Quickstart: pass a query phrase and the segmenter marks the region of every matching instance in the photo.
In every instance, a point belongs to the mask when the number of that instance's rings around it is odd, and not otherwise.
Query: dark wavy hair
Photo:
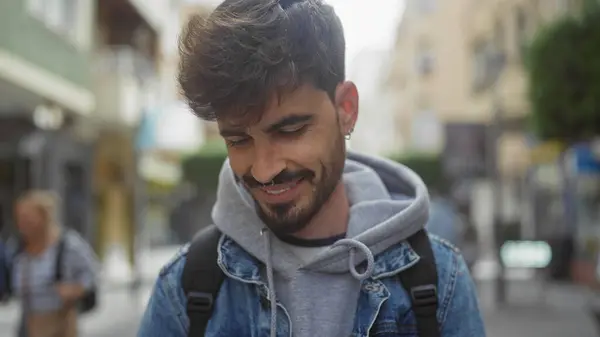
[[[225,0],[207,17],[193,16],[183,30],[179,43],[180,61],[178,79],[183,96],[195,114],[205,120],[217,120],[223,118],[260,118],[269,100],[283,95],[305,84],[311,84],[316,88],[324,91],[333,99],[337,85],[345,80],[345,42],[342,24],[332,7],[321,0]]]

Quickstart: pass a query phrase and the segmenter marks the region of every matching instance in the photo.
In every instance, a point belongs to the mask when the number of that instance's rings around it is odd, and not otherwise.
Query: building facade
[[[387,84],[387,90],[391,91],[395,97],[396,125],[406,152],[440,152],[443,145],[442,127],[444,122],[455,120],[477,120],[479,116],[470,114],[466,107],[469,94],[468,86],[464,79],[468,72],[467,34],[458,23],[469,0],[461,0],[449,2],[434,0],[407,0],[404,15],[398,28],[394,56]]]
[[[529,112],[527,95],[528,85],[524,65],[525,48],[541,27],[562,15],[570,15],[577,12],[581,4],[579,0],[494,0],[490,1],[462,0],[448,2],[433,0],[407,0],[405,15],[398,28],[395,56],[387,87],[396,94],[397,131],[405,141],[407,151],[440,153],[445,159],[446,167],[456,173],[465,172],[473,173],[461,182],[454,181],[456,189],[468,191],[472,218],[479,224],[481,235],[494,237],[494,214],[499,213],[502,224],[520,223],[523,236],[530,238],[536,235],[535,226],[536,198],[532,196],[537,191],[534,185],[541,181],[554,180],[544,191],[553,189],[550,205],[561,204],[560,193],[557,188],[555,169],[543,169],[538,176],[531,177],[529,173],[535,153],[531,153],[531,138],[525,121]],[[558,234],[560,225],[548,223],[545,230]],[[556,221],[561,215],[546,211]],[[495,181],[500,181],[501,188],[493,188]],[[483,252],[491,256],[493,251]],[[487,246],[492,247],[493,240]]]
[[[5,227],[5,236],[14,233],[12,209],[15,198],[27,189],[40,188],[54,190],[63,200],[59,213],[65,225],[76,229],[89,239],[93,234],[93,207],[84,207],[92,202],[92,187],[90,182],[92,174],[92,143],[78,135],[77,125],[95,112],[96,102],[93,90],[89,56],[91,51],[93,18],[96,0],[63,1],[7,0],[0,3],[0,173],[0,220]]]
[[[519,175],[529,162],[516,159],[529,157],[522,151],[527,145],[523,133],[525,117],[528,113],[526,76],[524,71],[523,58],[526,45],[541,26],[559,16],[574,12],[579,8],[580,0],[501,0],[487,1],[465,0],[446,2],[435,0],[407,0],[405,15],[398,27],[395,57],[387,86],[396,96],[396,125],[409,151],[441,152],[444,147],[444,125],[457,122],[490,125],[497,123],[498,109],[506,127],[499,143],[499,165],[506,175]]]

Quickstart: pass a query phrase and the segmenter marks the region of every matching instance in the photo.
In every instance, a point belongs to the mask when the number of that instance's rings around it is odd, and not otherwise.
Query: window
[[[422,39],[419,44],[418,51],[416,58],[416,65],[417,73],[423,76],[429,75],[433,72],[435,64],[435,57],[431,45],[428,40]]]
[[[431,13],[435,10],[436,6],[436,0],[414,0],[418,3],[419,9],[419,11],[424,14],[429,14]]]
[[[434,61],[434,57],[430,51],[426,51],[421,53],[420,53],[417,60],[417,70],[420,75],[424,76],[429,74],[433,72],[434,65],[435,59]]]
[[[78,27],[78,22],[77,17],[78,19],[79,1],[77,0],[64,0],[59,2],[64,6],[61,9],[62,16],[61,19],[61,23],[64,31],[72,36],[76,34]]]
[[[36,16],[40,16],[44,15],[46,6],[48,3],[52,1],[53,0],[44,1],[46,0],[28,0],[27,5],[29,12],[36,15]]]
[[[497,19],[494,26],[494,43],[496,48],[500,51],[504,50],[505,46],[506,40],[505,32],[503,23],[501,19]]]
[[[27,0],[27,8],[30,13],[44,23],[51,29],[73,40],[78,40],[78,33],[80,26],[79,13],[82,0]]]
[[[438,150],[441,143],[441,124],[435,112],[431,109],[425,109],[418,112],[413,118],[411,128],[411,145],[414,150],[426,152],[432,152]]]
[[[473,85],[473,90],[478,91],[482,89],[485,85],[487,74],[486,44],[482,42],[477,42],[473,49],[472,77]]]
[[[520,56],[523,57],[525,52],[525,48],[527,47],[528,39],[528,26],[529,24],[527,14],[521,6],[516,9],[515,19],[516,23],[516,27],[515,31],[516,35],[517,49]]]

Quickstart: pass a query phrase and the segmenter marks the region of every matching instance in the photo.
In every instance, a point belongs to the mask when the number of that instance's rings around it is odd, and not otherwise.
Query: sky
[[[347,59],[348,69],[351,70],[354,66],[354,60],[361,51],[367,49],[376,49],[378,50],[391,48],[393,44],[398,23],[404,8],[404,0],[328,0],[327,2],[333,5],[344,26],[347,44]]]

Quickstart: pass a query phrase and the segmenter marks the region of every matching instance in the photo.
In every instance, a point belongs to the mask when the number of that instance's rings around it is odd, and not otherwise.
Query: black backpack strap
[[[185,264],[182,275],[182,286],[187,298],[187,304],[186,311],[190,323],[188,336],[193,337],[199,337],[203,336],[213,311],[213,307],[219,290],[225,276],[217,263],[218,254],[217,249],[221,233],[215,225],[211,225],[198,233],[194,238],[188,250]]]
[[[420,337],[440,337],[440,333],[439,324],[437,320],[438,298],[437,289],[438,280],[437,269],[430,240],[425,230],[421,230],[407,240],[415,252],[420,256],[420,260],[413,266],[400,273],[399,276],[401,282],[409,294],[412,305],[412,309],[415,315],[418,335]]]
[[[55,264],[55,271],[54,276],[55,274],[54,280],[57,284],[58,283],[62,281],[64,276],[63,273],[64,258],[66,241],[64,235],[61,235],[57,244],[57,250]]]

